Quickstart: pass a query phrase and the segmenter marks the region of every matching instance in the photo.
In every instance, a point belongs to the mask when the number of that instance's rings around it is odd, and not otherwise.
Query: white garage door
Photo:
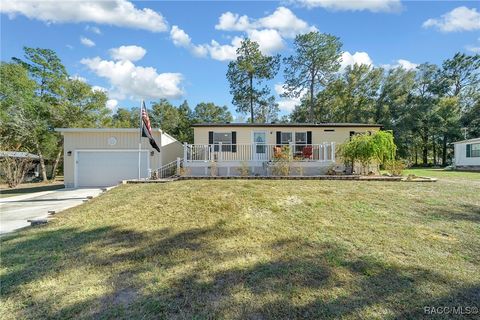
[[[121,180],[138,178],[138,151],[78,151],[76,162],[76,187],[83,187],[112,186],[118,184]],[[141,151],[141,178],[146,178],[148,175],[148,151]]]

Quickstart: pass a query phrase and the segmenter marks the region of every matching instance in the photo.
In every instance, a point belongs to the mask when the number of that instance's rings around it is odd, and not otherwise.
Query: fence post
[[[180,171],[181,162],[181,158],[179,157],[177,157],[176,162],[176,174],[178,175]]]
[[[331,161],[334,162],[335,162],[335,142],[331,142]]]
[[[293,149],[293,142],[290,141],[289,143],[289,147],[290,151],[289,150],[290,154],[289,155],[290,159],[293,159],[294,150]]]
[[[219,162],[222,161],[222,142],[219,142],[219,147],[218,156],[218,160]]]
[[[183,147],[184,145],[184,150],[183,154],[184,158],[184,161],[188,161],[187,156],[187,142],[184,142]]]

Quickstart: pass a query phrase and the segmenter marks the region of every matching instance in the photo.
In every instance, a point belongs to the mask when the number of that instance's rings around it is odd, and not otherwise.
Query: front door
[[[266,132],[262,131],[257,131],[253,132],[253,139],[252,143],[253,149],[253,156],[254,160],[267,160],[267,155],[266,136]]]

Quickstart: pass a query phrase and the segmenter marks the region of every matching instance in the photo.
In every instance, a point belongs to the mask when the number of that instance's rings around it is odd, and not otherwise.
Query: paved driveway
[[[90,188],[86,189],[62,189],[51,191],[41,192],[32,194],[0,199],[0,234],[5,234],[30,225],[26,220],[47,217],[49,210],[59,211],[82,204],[85,199],[89,196],[96,196],[102,192],[100,188]]]

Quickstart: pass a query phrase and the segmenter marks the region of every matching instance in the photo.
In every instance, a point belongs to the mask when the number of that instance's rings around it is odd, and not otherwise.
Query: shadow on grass
[[[432,208],[425,212],[427,217],[430,219],[438,220],[451,221],[453,222],[458,221],[465,221],[469,222],[480,223],[480,206],[472,204],[458,204],[453,211],[443,207],[436,207]]]
[[[11,196],[15,195],[19,195],[31,193],[35,192],[50,191],[64,188],[64,184],[53,184],[51,185],[45,185],[39,186],[25,187],[14,189],[2,189],[0,192],[0,196],[5,195]]]
[[[249,256],[249,251],[224,250],[221,240],[239,234],[242,230],[228,228],[224,221],[205,228],[196,228],[175,232],[165,228],[146,232],[107,227],[85,230],[72,228],[55,230],[39,229],[35,234],[23,233],[2,240],[2,267],[6,269],[1,278],[1,298],[13,296],[29,284],[42,279],[55,277],[58,272],[87,267],[105,271],[105,276],[98,281],[110,285],[111,290],[102,296],[78,301],[59,308],[55,300],[24,302],[29,311],[21,316],[47,318],[73,318],[79,316],[90,318],[240,318],[244,319],[357,318],[361,312],[372,311],[371,317],[396,318],[417,318],[423,316],[423,306],[432,304],[461,305],[478,305],[478,287],[464,287],[429,270],[388,264],[372,256],[357,256],[353,251],[333,242],[313,243],[298,239],[285,239],[270,244],[264,251],[270,253],[271,258],[240,266],[222,263],[245,259]],[[448,286],[452,291],[434,299],[425,291],[425,286]],[[73,279],[75,289],[82,288],[82,279]]]

